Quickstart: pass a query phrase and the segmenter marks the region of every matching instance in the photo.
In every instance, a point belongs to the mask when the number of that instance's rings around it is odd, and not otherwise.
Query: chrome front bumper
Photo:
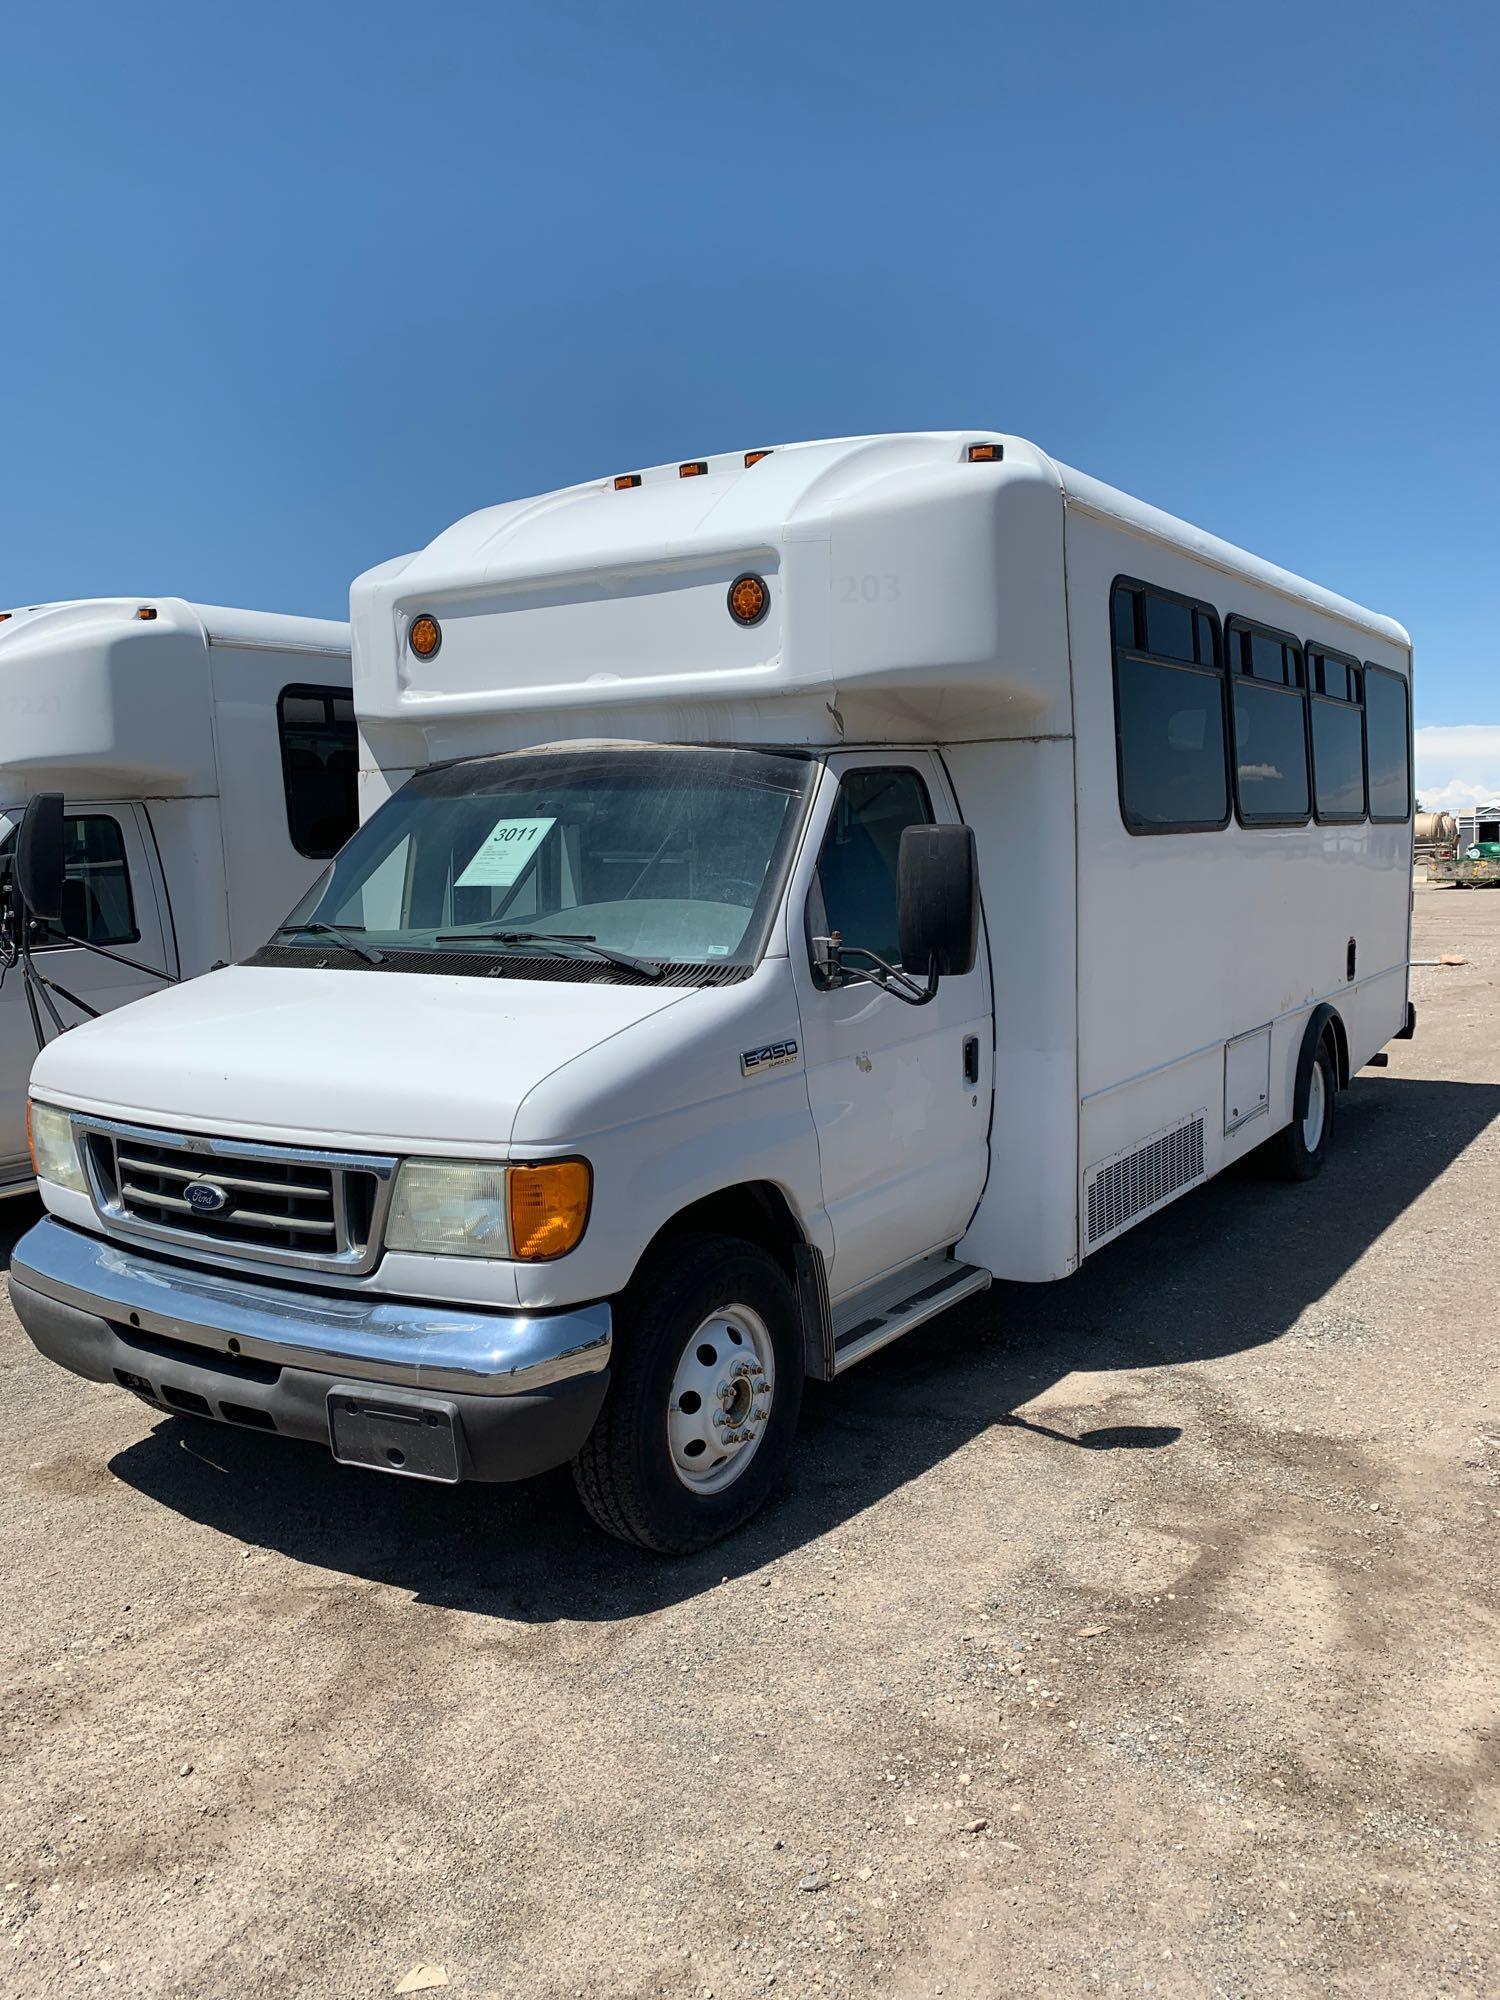
[[[495,1479],[523,1477],[572,1456],[591,1426],[607,1387],[612,1335],[612,1311],[605,1302],[548,1314],[506,1313],[347,1294],[298,1290],[209,1272],[139,1253],[46,1217],[20,1240],[11,1262],[11,1302],[34,1344],[51,1359],[92,1380],[117,1383],[160,1406],[339,1445],[329,1398],[375,1403],[391,1412],[437,1412],[459,1441],[456,1477]]]

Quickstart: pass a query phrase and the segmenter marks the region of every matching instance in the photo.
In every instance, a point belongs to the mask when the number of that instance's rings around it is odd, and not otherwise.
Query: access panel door
[[[158,895],[159,878],[143,806],[112,803],[68,808],[65,821],[67,863],[62,926],[51,926],[32,947],[37,971],[103,1013],[162,987],[146,968],[171,970]],[[0,986],[0,1184],[30,1177],[25,1132],[25,1091],[38,1049],[19,966],[12,966]],[[53,995],[60,1016],[69,1026],[88,1018],[61,995]],[[63,930],[119,954],[109,959],[65,941]],[[9,866],[14,851],[15,824],[0,838],[0,865]],[[48,1041],[58,1032],[44,1006],[40,1010]]]
[[[944,979],[929,1005],[913,1007],[864,982],[835,986],[818,970],[810,939],[839,931],[846,948],[858,946],[898,964],[897,863],[901,833],[907,825],[957,820],[937,758],[921,751],[832,758],[817,807],[824,818],[815,853],[805,862],[792,910],[791,952],[801,1011],[803,1060],[819,1148],[824,1200],[835,1240],[828,1276],[835,1298],[962,1235],[983,1189],[987,1171],[992,1043],[984,953],[970,974]],[[805,934],[795,934],[800,910]]]

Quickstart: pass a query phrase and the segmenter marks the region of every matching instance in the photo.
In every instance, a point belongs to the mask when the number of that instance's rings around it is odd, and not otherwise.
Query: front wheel
[[[785,1469],[797,1423],[802,1391],[802,1349],[796,1297],[783,1270],[766,1251],[735,1238],[699,1237],[669,1243],[638,1273],[622,1306],[606,1404],[572,1467],[579,1495],[597,1525],[621,1539],[660,1553],[686,1553],[705,1546],[738,1527],[764,1502]]]

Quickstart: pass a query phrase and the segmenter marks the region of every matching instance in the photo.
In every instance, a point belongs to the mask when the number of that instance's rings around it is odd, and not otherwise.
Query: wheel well
[[[642,1254],[641,1265],[672,1237],[709,1234],[730,1236],[754,1243],[776,1257],[790,1279],[794,1277],[793,1248],[807,1240],[783,1192],[774,1183],[759,1181],[739,1184],[711,1193],[681,1210],[659,1229]]]
[[[1339,1088],[1347,1088],[1350,1081],[1350,1062],[1346,1028],[1340,1015],[1331,1009],[1323,1030],[1323,1038],[1330,1042],[1334,1062],[1336,1081]]]

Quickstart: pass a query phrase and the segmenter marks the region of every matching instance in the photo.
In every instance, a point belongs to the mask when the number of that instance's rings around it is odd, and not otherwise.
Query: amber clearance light
[[[408,642],[411,649],[421,660],[431,659],[438,651],[442,642],[442,632],[437,620],[431,614],[421,614],[412,622],[408,635]]]
[[[508,1175],[509,1222],[512,1257],[522,1261],[546,1261],[562,1256],[574,1248],[583,1235],[588,1218],[591,1196],[591,1168],[583,1159],[569,1159],[530,1165],[512,1165]]]
[[[743,573],[730,584],[727,601],[730,614],[738,624],[748,627],[756,625],[764,619],[769,608],[769,588],[763,577],[753,573]]]

